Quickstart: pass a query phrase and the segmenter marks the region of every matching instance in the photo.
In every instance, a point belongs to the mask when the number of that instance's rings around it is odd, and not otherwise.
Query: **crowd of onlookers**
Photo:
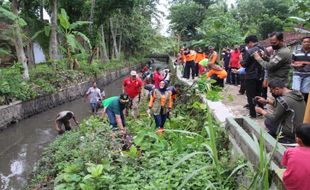
[[[249,110],[249,115],[252,119],[263,115],[265,127],[269,134],[279,139],[279,142],[287,146],[296,142],[299,146],[293,149],[287,149],[283,157],[282,164],[287,167],[283,177],[284,182],[286,189],[310,189],[310,182],[309,178],[310,170],[310,165],[308,161],[310,157],[310,123],[303,123],[306,115],[305,111],[310,89],[310,37],[302,37],[300,46],[294,49],[289,49],[284,42],[282,32],[275,32],[269,35],[270,46],[266,47],[262,46],[255,35],[250,35],[245,38],[244,45],[235,46],[232,48],[227,47],[222,50],[220,57],[211,45],[208,49],[208,53],[204,53],[199,47],[196,51],[184,47],[181,49],[175,62],[176,65],[183,65],[184,70],[183,77],[189,79],[200,75],[206,72],[206,77],[214,79],[217,86],[224,87],[224,83],[232,85],[240,86],[239,95],[246,95],[247,104],[243,106]]]

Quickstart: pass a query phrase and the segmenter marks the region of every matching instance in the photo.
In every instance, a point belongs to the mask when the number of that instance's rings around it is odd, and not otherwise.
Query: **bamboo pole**
[[[308,98],[305,112],[304,119],[304,123],[310,123],[310,97],[308,94]]]

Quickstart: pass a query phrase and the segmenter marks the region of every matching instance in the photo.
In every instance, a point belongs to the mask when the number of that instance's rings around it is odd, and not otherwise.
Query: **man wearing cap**
[[[144,96],[143,91],[143,83],[141,79],[137,77],[137,72],[133,70],[133,71],[130,72],[130,76],[124,79],[123,84],[123,92],[127,94],[132,101],[132,113],[135,118],[139,117],[139,109],[138,111],[139,105],[138,106],[139,101],[139,95],[141,94],[142,98]]]
[[[110,125],[111,125],[113,130],[118,130],[118,127],[121,131],[121,132],[125,133],[125,119],[123,111],[126,109],[129,103],[129,98],[127,94],[123,93],[118,97],[114,98],[109,102],[106,105],[106,113],[109,119]]]

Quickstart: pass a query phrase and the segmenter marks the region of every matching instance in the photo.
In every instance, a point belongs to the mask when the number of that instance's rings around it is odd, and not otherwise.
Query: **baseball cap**
[[[131,77],[132,76],[136,76],[137,74],[137,72],[133,70],[130,72]]]
[[[127,94],[125,93],[124,93],[120,95],[120,101],[121,103],[125,103],[129,102],[129,98]]]

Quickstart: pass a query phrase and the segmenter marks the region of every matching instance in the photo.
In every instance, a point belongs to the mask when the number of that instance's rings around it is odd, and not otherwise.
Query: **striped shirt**
[[[309,72],[310,74],[310,52],[306,52],[302,49],[299,49],[297,50],[293,53],[292,58],[293,62],[296,61],[303,61],[308,62],[308,64],[304,64],[302,67],[298,67],[294,68],[294,71],[297,72]]]

